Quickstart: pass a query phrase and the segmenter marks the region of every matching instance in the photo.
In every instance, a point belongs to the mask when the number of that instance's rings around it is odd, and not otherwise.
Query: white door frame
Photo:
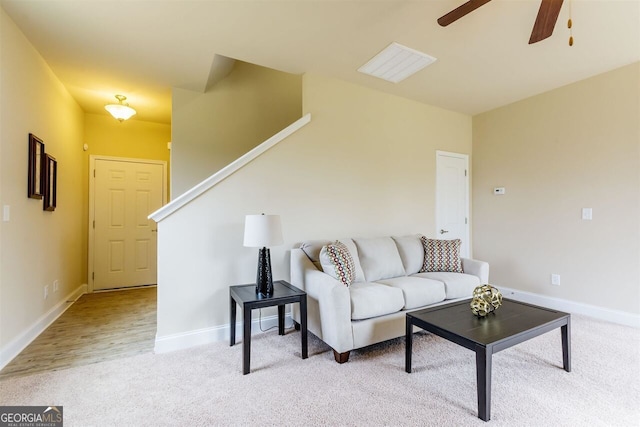
[[[167,162],[163,161],[147,159],[129,158],[124,158],[108,156],[90,155],[89,176],[89,204],[88,227],[88,275],[87,280],[89,293],[94,292],[94,259],[95,231],[94,227],[95,211],[95,164],[96,160],[101,160],[125,162],[159,165],[163,166],[162,193],[162,204],[167,204]]]
[[[438,175],[439,159],[442,157],[451,157],[463,159],[465,163],[465,169],[466,173],[465,178],[465,205],[464,209],[465,215],[465,225],[464,238],[466,239],[468,250],[468,254],[460,254],[465,257],[472,257],[472,247],[470,237],[470,182],[469,159],[469,155],[465,154],[436,150],[436,189],[435,216],[436,220],[435,229],[435,233],[438,234],[438,224],[440,224],[438,200],[440,200],[439,193],[441,190],[438,181]]]

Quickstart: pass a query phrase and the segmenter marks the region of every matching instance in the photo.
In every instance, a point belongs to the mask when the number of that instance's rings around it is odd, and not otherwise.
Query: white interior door
[[[147,218],[149,214],[161,207],[165,198],[166,166],[161,162],[150,162],[132,160],[94,159],[93,193],[93,259],[90,277],[93,282],[93,290],[101,290],[145,285],[157,283],[157,227],[155,222]]]
[[[469,216],[469,187],[468,164],[468,155],[437,151],[436,156],[436,234],[439,239],[462,239],[461,256],[470,257]]]

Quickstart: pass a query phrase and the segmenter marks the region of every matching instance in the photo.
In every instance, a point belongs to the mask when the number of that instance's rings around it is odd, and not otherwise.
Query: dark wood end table
[[[285,281],[274,281],[274,295],[266,297],[256,293],[256,284],[230,286],[229,290],[230,296],[230,346],[235,345],[236,331],[236,304],[240,305],[243,311],[243,375],[250,373],[251,323],[251,310],[278,305],[278,321],[279,335],[284,335],[285,303],[299,303],[300,309],[300,322],[302,353],[302,359],[308,358],[307,323],[307,302],[306,293]]]
[[[563,367],[566,372],[571,372],[570,341],[570,314],[504,298],[502,305],[494,312],[484,317],[478,317],[472,314],[469,304],[471,300],[466,300],[409,313],[406,316],[406,352],[405,369],[407,373],[411,373],[413,326],[421,328],[471,350],[476,353],[478,417],[485,421],[490,421],[492,356],[493,354],[560,327],[563,353]]]

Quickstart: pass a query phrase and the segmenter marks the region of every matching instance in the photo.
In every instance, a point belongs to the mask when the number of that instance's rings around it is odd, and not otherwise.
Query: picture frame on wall
[[[45,153],[44,160],[45,165],[44,172],[44,185],[43,206],[43,210],[48,211],[55,211],[57,200],[57,162],[55,158]]]
[[[28,198],[43,199],[44,190],[44,176],[43,172],[45,151],[45,146],[42,140],[36,136],[30,133],[29,136],[29,155],[28,159],[29,163],[28,168]]]

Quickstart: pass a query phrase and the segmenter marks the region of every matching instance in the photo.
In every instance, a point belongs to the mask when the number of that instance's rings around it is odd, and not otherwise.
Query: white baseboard
[[[30,327],[17,337],[10,342],[0,350],[0,369],[2,369],[33,341],[39,335],[67,310],[78,298],[87,292],[88,284],[83,284],[69,294],[57,304],[44,314]]]
[[[506,287],[497,286],[503,295],[505,297],[531,304],[538,305],[570,313],[583,315],[610,322],[633,327],[640,328],[640,315],[591,305],[548,296],[522,291]]]
[[[230,334],[230,328],[228,323],[222,325],[175,334],[160,337],[156,337],[154,353],[165,353],[220,341],[229,340]],[[275,327],[279,324],[277,314],[272,316],[263,317],[261,322],[263,330]],[[242,322],[236,322],[236,343],[242,342],[243,328]],[[260,328],[260,319],[252,319],[252,336],[262,332]],[[289,327],[292,321],[290,312],[285,314],[285,327]]]

